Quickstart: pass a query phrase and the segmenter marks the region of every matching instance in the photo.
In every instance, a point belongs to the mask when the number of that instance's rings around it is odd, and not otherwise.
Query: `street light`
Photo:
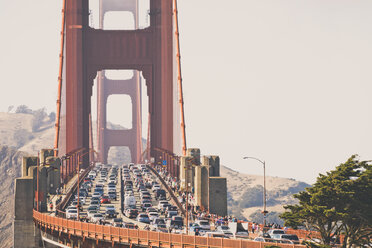
[[[266,178],[265,173],[266,175],[265,170],[265,161],[261,161],[260,159],[253,157],[243,157],[243,159],[253,159],[258,161],[263,165],[264,175],[264,183],[263,185],[264,189],[263,196],[264,208],[263,212],[264,218],[264,229],[266,226],[266,215],[268,212],[266,209]]]

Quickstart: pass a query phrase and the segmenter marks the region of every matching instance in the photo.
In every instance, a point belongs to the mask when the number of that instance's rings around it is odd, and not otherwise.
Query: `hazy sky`
[[[201,154],[216,154],[220,156],[222,164],[242,172],[253,174],[262,174],[262,166],[256,161],[241,160],[243,156],[254,156],[267,161],[267,175],[293,178],[313,183],[317,175],[333,168],[353,154],[360,154],[362,159],[372,159],[372,69],[372,1],[344,0],[263,1],[237,0],[233,1],[211,0],[179,0],[179,8],[185,106],[188,146],[201,148]],[[61,23],[61,0],[13,1],[0,0],[0,66],[1,70],[0,99],[0,111],[7,111],[8,106],[25,104],[33,108],[47,107],[48,111],[55,111],[58,70],[59,36]]]

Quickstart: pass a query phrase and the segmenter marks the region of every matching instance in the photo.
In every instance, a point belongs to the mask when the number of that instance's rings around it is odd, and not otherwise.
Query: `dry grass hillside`
[[[258,222],[262,222],[262,215],[258,213],[262,211],[263,201],[263,176],[245,174],[235,171],[224,166],[221,166],[221,176],[222,176],[227,178],[228,198],[228,203],[229,213],[241,218]],[[289,204],[295,203],[295,200],[292,196],[293,194],[303,190],[306,187],[311,186],[305,183],[297,181],[293,179],[274,177],[266,176],[267,205],[267,209],[269,212],[267,221],[282,224],[282,221],[278,218],[278,214],[284,211],[283,206]]]
[[[5,146],[0,146],[0,247],[12,247],[12,238],[13,236],[12,223],[14,216],[14,202],[13,198],[14,194],[14,178],[21,176],[21,164],[22,158],[25,154],[13,148]]]

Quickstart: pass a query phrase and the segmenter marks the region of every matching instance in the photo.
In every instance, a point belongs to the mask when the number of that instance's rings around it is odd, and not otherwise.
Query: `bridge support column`
[[[15,179],[15,200],[14,211],[15,213],[13,225],[13,243],[15,248],[22,247],[40,247],[41,241],[40,232],[35,225],[33,221],[33,214],[34,194],[33,190],[34,186],[32,177],[27,177],[23,178],[19,178]]]

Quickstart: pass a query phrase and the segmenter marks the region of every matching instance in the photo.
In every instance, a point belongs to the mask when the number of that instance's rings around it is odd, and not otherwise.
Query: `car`
[[[147,202],[146,202],[142,204],[142,210],[145,211],[147,210],[145,209],[152,207],[152,204]]]
[[[133,190],[133,186],[129,185],[125,185],[124,188],[125,191],[132,191]]]
[[[149,212],[148,214],[150,221],[152,221],[156,218],[160,216],[159,215],[157,212]]]
[[[110,209],[115,210],[115,206],[111,205],[107,205],[106,207],[105,205],[106,210]]]
[[[142,197],[146,196],[151,197],[151,194],[147,191],[144,191],[140,192],[140,197]]]
[[[91,220],[91,222],[95,223],[99,223],[99,222],[104,220],[104,216],[100,213],[95,213],[97,214],[93,214],[93,215],[90,220]]]
[[[128,196],[130,197],[125,197],[124,202],[124,206],[130,208],[135,208],[136,206],[136,200],[134,196]]]
[[[145,195],[142,197],[141,196],[141,200],[148,200],[146,201],[151,202],[151,196]]]
[[[87,216],[88,219],[90,219],[94,216],[93,215],[98,213],[98,211],[96,210],[90,210],[92,211],[88,211]]]
[[[91,200],[90,205],[99,205],[100,206],[101,205],[99,200]]]
[[[166,217],[168,218],[172,218],[173,216],[177,216],[178,215],[178,211],[177,211],[169,210],[171,211],[167,211]]]
[[[82,208],[82,202],[79,201],[79,205],[77,201],[78,200],[74,200],[71,204],[70,206],[73,206],[77,208],[78,206],[81,211]]]
[[[99,198],[100,198],[102,194],[98,192],[94,192],[92,195],[93,199],[94,197]]]
[[[161,198],[165,198],[166,196],[166,191],[163,189],[159,189],[153,192],[155,192],[155,199],[157,200]]]
[[[153,225],[158,224],[166,224],[165,220],[163,219],[165,218],[160,217],[156,217],[158,218],[155,218],[152,222]]]
[[[164,207],[164,205],[168,205],[169,204],[168,201],[161,200],[160,202],[159,200],[158,209],[163,209]]]
[[[152,230],[158,232],[163,232],[168,233],[168,230],[166,224],[157,224],[152,226]]]
[[[150,207],[146,209],[146,213],[155,212],[157,212],[157,209],[153,207]]]
[[[229,227],[224,225],[220,226],[217,226],[216,230],[219,232],[221,232],[225,234],[225,235],[229,237],[233,237],[234,236]]]
[[[138,210],[130,208],[129,208],[124,211],[126,212],[124,212],[126,217],[131,218],[136,218],[138,215]]]
[[[111,203],[111,201],[109,197],[107,196],[102,196],[101,201],[102,204],[109,203]]]
[[[285,231],[281,229],[271,229],[266,232],[270,235],[271,238],[273,234],[285,234]]]
[[[293,242],[289,240],[281,240],[268,238],[260,236],[258,238],[257,236],[254,240],[254,241],[261,242],[265,242],[278,243],[293,244]]]
[[[148,215],[144,213],[140,213],[137,217],[137,218],[136,220],[143,223],[150,224],[150,220]]]
[[[134,195],[133,191],[125,191],[125,197],[134,196]]]
[[[67,210],[71,210],[72,209],[77,210],[77,206],[75,205],[71,205],[67,207],[66,210],[67,212]]]
[[[126,222],[124,223],[123,224],[124,229],[125,228],[132,229],[138,229],[138,228],[134,223],[130,222]]]
[[[118,214],[115,210],[111,209],[106,209],[105,214],[106,218],[116,218]]]
[[[142,199],[141,201],[141,205],[145,204],[146,203],[150,203],[151,205],[151,200],[149,199]]]
[[[95,209],[99,211],[100,209],[100,205],[96,204],[92,204],[87,208],[89,209],[91,207],[95,207]]]
[[[168,219],[166,223],[167,228],[170,229],[183,229],[183,221],[172,219]]]
[[[66,212],[66,218],[69,219],[77,219],[78,213],[77,215],[77,210],[75,209],[68,209]]]
[[[97,196],[101,197],[103,194],[103,189],[97,188],[94,190],[94,192],[92,196]]]
[[[152,191],[155,192],[157,190],[161,189],[160,185],[156,185],[158,184],[154,185],[153,184]]]
[[[88,207],[87,209],[88,213],[90,211],[99,211],[99,207],[97,205],[93,205],[92,207],[92,205]]]
[[[198,220],[196,220],[195,223],[199,224],[199,225],[201,228],[201,230],[206,231],[210,231],[211,228],[208,220],[200,219]]]
[[[295,244],[299,244],[300,242],[298,236],[294,234],[272,234],[271,238],[281,240],[289,240]]]
[[[117,200],[117,197],[116,192],[108,192],[108,197],[112,200]]]

